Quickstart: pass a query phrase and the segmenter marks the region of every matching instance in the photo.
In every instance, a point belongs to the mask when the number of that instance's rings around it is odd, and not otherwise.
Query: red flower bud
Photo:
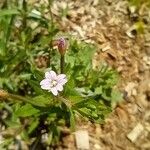
[[[66,51],[67,47],[67,43],[65,39],[61,37],[62,38],[58,39],[58,44],[57,42],[58,49],[61,55],[64,55]]]

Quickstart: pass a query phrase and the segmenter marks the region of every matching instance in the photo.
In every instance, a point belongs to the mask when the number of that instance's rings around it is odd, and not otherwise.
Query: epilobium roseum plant
[[[58,91],[62,91],[63,90],[63,86],[66,84],[67,80],[66,76],[65,74],[61,74],[57,75],[54,71],[48,71],[50,72],[46,72],[45,75],[45,79],[43,79],[40,83],[42,89],[47,90],[50,92],[52,92],[54,96],[58,95]]]
[[[3,4],[0,17],[0,90],[0,99],[4,100],[0,104],[1,119],[0,125],[5,128],[6,131],[1,134],[4,141],[2,145],[0,143],[0,149],[9,149],[14,142],[19,148],[23,140],[30,149],[38,149],[38,145],[44,149],[58,141],[60,133],[64,128],[65,126],[75,131],[76,116],[89,119],[90,120],[98,123],[103,122],[108,114],[112,111],[114,104],[121,99],[120,93],[115,89],[118,79],[117,73],[109,67],[105,65],[101,65],[97,69],[93,69],[92,62],[92,58],[97,48],[93,45],[71,39],[70,37],[68,43],[67,43],[65,38],[61,37],[55,41],[58,51],[52,47],[56,35],[59,30],[56,27],[52,19],[48,18],[41,12],[35,14],[31,10],[32,6],[27,9],[28,0],[22,0],[22,6],[23,10],[20,10],[21,3],[12,2],[10,6]],[[45,10],[49,10],[52,1],[47,1],[50,2],[49,6],[43,3],[40,10],[43,10],[44,4],[45,6]],[[18,20],[22,21],[20,27],[16,27],[14,23]],[[48,137],[44,143],[41,140],[45,133]],[[38,24],[35,28],[29,26],[35,22]],[[48,67],[51,71],[46,71],[44,79],[44,73]],[[12,132],[9,134],[10,128]],[[19,6],[19,9],[14,9]],[[19,136],[20,138],[15,138]]]

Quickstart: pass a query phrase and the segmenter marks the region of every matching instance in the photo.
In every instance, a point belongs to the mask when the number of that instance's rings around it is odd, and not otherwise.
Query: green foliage
[[[130,5],[133,6],[137,7],[137,8],[141,7],[142,4],[150,5],[150,1],[148,0],[129,0]]]
[[[14,112],[17,117],[27,117],[32,116],[38,113],[39,111],[39,110],[35,108],[30,104],[26,104],[22,106],[15,111],[17,112]]]
[[[0,107],[0,112],[6,111],[7,113],[6,118],[1,120],[9,135],[5,136],[4,141],[0,147],[0,149],[7,149],[8,144],[15,144],[17,134],[32,147],[36,147],[37,143],[43,144],[41,141],[43,134],[48,133],[48,138],[44,144],[48,145],[53,144],[58,141],[63,127],[66,126],[72,130],[75,130],[76,119],[76,115],[78,115],[88,119],[94,122],[103,123],[107,115],[111,112],[113,104],[121,100],[120,92],[113,88],[118,82],[118,76],[116,72],[108,66],[102,64],[96,71],[92,67],[92,61],[93,55],[96,51],[96,47],[92,45],[69,38],[70,46],[65,56],[65,74],[67,75],[68,81],[64,88],[65,88],[59,97],[55,97],[51,93],[42,90],[39,83],[43,79],[46,68],[55,70],[58,74],[60,69],[59,62],[60,57],[58,51],[52,48],[53,39],[55,38],[58,31],[57,24],[52,21],[54,21],[50,13],[49,18],[44,16],[43,9],[49,8],[51,4],[51,0],[48,6],[42,6],[35,11],[32,6],[28,6],[24,0],[21,3],[17,2],[10,5],[4,5],[0,12],[0,89],[6,90],[10,93],[8,97],[3,99],[9,100],[6,102],[1,102]],[[31,25],[36,22],[36,27]],[[12,133],[8,133],[10,128]],[[63,11],[63,15],[67,14]],[[32,143],[30,139],[34,139]]]
[[[150,6],[150,1],[148,0],[129,0],[129,5],[130,17],[134,19],[131,20],[135,23],[131,26],[131,29],[135,31],[139,34],[141,34],[145,33],[146,30],[148,33],[148,27],[147,25],[148,19],[145,18],[145,15],[142,15],[147,13],[148,15],[149,11],[148,13]]]

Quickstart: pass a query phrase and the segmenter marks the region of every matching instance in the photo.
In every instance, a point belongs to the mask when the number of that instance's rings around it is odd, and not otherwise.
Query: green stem
[[[61,71],[60,69],[61,73],[64,73],[65,61],[65,56],[63,55],[61,55],[60,62],[60,67]]]
[[[23,0],[23,29],[26,29],[27,23],[27,15],[26,17],[27,9],[27,4],[26,0]]]
[[[49,5],[48,5],[50,17],[50,23],[51,21],[50,28],[50,33],[49,31],[50,35],[53,31],[54,25],[53,20],[53,16],[51,8],[52,2],[53,1],[49,0]],[[53,36],[50,36],[50,46],[49,57],[49,61],[48,63],[50,66],[51,62],[51,55],[53,48]]]
[[[58,97],[67,107],[71,108],[72,105],[71,102],[66,99],[62,97]]]
[[[23,102],[28,103],[35,106],[39,106],[37,105],[31,101],[26,99],[26,98],[23,97],[18,95],[10,94],[9,92],[8,97],[9,98],[15,100],[17,100]]]

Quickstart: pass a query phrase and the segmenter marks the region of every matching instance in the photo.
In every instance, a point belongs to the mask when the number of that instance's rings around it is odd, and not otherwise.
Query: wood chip
[[[83,130],[78,130],[80,131],[76,131],[75,134],[76,144],[78,149],[89,149],[89,136],[87,131]]]
[[[144,128],[142,124],[138,123],[134,128],[127,136],[127,137],[131,142],[135,143],[137,139],[138,139],[142,132],[143,132]]]

